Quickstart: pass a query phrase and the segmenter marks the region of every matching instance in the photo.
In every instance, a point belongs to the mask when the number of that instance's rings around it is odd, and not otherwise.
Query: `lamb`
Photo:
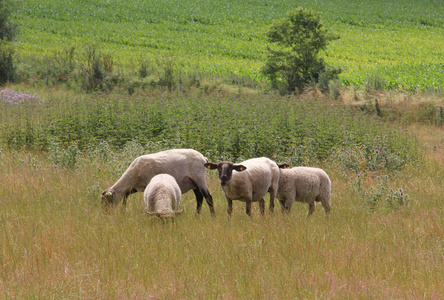
[[[144,192],[144,201],[146,206],[146,210],[148,214],[155,215],[161,217],[171,217],[183,211],[184,210],[177,210],[181,199],[181,191],[175,179],[171,175],[167,174],[160,174],[153,177],[147,186]]]
[[[240,164],[234,164],[231,162],[224,161],[217,163],[206,163],[205,166],[209,169],[218,169],[221,186],[225,194],[228,204],[227,212],[230,216],[232,212],[232,200],[238,200],[246,202],[246,211],[247,215],[251,216],[251,203],[259,201],[260,211],[264,216],[265,202],[263,198],[268,191],[270,194],[270,202],[269,209],[272,213],[274,209],[274,202],[277,192],[280,173],[277,164],[268,158],[263,157],[250,159],[245,161]]]
[[[289,166],[286,164],[279,164],[280,172],[279,186],[277,196],[280,204],[283,211],[289,212],[292,206],[295,201],[308,203],[308,211],[307,216],[312,215],[315,209],[315,202],[321,202],[327,216],[329,214],[331,206],[331,182],[329,177],[325,171],[319,168],[307,167],[296,167],[289,169],[284,169]]]
[[[197,203],[197,213],[200,213],[204,196],[209,207],[211,214],[214,215],[213,199],[207,188],[206,179],[206,170],[204,164],[209,161],[202,154],[195,150],[189,149],[173,149],[151,154],[143,155],[135,159],[116,183],[112,186],[104,191],[101,196],[102,203],[116,205],[123,199],[123,203],[125,206],[128,195],[137,192],[143,192],[150,181],[155,175],[164,173],[173,176],[183,194],[192,189],[193,189]]]

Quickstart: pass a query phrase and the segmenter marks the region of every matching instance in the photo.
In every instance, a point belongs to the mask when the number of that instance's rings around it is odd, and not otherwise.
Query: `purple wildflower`
[[[26,102],[37,101],[39,104],[43,102],[37,95],[37,94],[32,95],[23,93],[19,93],[9,89],[5,89],[0,91],[0,102],[2,102],[6,104],[14,105],[18,105]]]

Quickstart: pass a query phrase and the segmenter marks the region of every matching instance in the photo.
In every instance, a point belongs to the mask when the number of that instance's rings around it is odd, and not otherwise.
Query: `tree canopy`
[[[310,9],[298,8],[288,12],[286,18],[279,20],[272,24],[267,33],[268,40],[271,44],[268,48],[268,57],[262,71],[271,81],[273,87],[286,92],[293,92],[297,89],[302,90],[306,85],[312,81],[317,81],[321,72],[325,72],[327,67],[323,59],[319,57],[319,53],[324,50],[331,41],[340,37],[329,32],[322,24],[320,13]]]

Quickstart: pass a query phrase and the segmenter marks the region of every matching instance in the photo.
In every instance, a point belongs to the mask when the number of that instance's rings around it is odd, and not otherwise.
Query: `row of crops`
[[[43,0],[22,0],[17,18],[20,24],[19,49],[22,57],[47,57],[62,49],[94,43],[99,45],[102,50],[113,57],[117,65],[127,67],[144,59],[154,59],[160,57],[173,57],[182,63],[194,65],[205,71],[220,73],[238,73],[255,78],[260,77],[260,69],[264,62],[267,46],[264,33],[272,22],[285,16],[287,11],[298,6],[312,8],[322,12],[323,19],[327,28],[340,35],[342,39],[332,42],[326,54],[326,62],[344,69],[342,77],[344,83],[361,85],[365,83],[368,77],[376,74],[385,80],[386,86],[390,88],[403,87],[409,89],[441,88],[444,84],[442,51],[444,43],[444,4],[440,1],[335,1],[279,1],[255,0],[234,2],[225,0],[209,1],[182,1],[100,0],[92,1],[70,0],[55,1]]]

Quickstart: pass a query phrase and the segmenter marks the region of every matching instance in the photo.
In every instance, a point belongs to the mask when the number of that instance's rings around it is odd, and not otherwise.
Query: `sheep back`
[[[277,197],[281,202],[286,202],[286,207],[289,209],[294,201],[309,203],[308,204],[321,201],[327,213],[330,209],[331,193],[331,182],[329,177],[325,171],[319,168],[305,167],[295,167],[290,169],[280,169],[280,175],[278,192]]]
[[[234,200],[243,200],[248,195],[253,195],[252,202],[260,201],[269,190],[274,188],[277,191],[278,182],[280,174],[279,169],[275,162],[265,157],[255,158],[247,160],[239,164],[246,166],[246,170],[241,172],[233,171],[232,177],[230,182],[227,186],[223,187],[226,196]]]
[[[171,175],[167,174],[160,174],[153,177],[147,186],[144,192],[144,199],[146,207],[148,212],[151,212],[164,215],[173,214],[177,209],[179,205],[181,197],[181,192],[179,186],[176,181]]]
[[[116,183],[102,194],[106,197],[108,194],[112,196],[115,204],[119,202],[121,198],[131,192],[142,192],[153,177],[158,174],[169,174],[175,178],[179,186],[182,193],[186,192],[197,187],[201,189],[207,190],[206,183],[206,170],[204,164],[208,161],[202,154],[195,150],[191,149],[173,149],[140,156],[134,160]]]

